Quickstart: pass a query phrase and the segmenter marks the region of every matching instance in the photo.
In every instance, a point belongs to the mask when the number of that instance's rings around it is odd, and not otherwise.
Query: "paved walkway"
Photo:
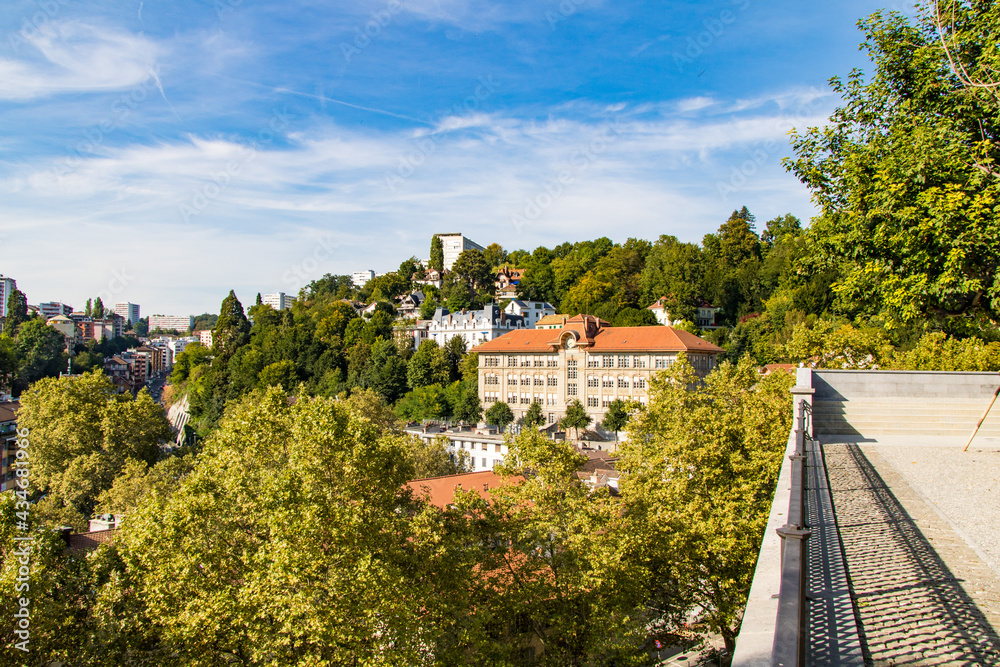
[[[844,551],[866,661],[876,667],[895,665],[1000,665],[1000,574],[993,569],[1000,549],[1000,497],[996,480],[1000,475],[1000,451],[986,447],[962,455],[960,448],[883,442],[823,445],[836,519]]]

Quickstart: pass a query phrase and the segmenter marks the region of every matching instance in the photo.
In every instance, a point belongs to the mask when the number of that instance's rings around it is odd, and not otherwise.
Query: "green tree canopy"
[[[834,287],[846,306],[873,314],[884,312],[896,322],[909,322],[926,316],[952,318],[969,315],[1000,322],[1000,221],[995,203],[1000,197],[1000,173],[995,169],[1000,152],[1000,110],[994,88],[970,86],[968,80],[992,80],[999,64],[995,45],[1000,37],[1000,21],[992,3],[942,1],[947,51],[943,46],[931,11],[921,11],[913,24],[897,12],[876,12],[860,24],[866,38],[862,46],[873,63],[869,75],[854,69],[845,81],[836,76],[831,83],[844,102],[833,114],[828,125],[793,135],[794,157],[785,163],[811,190],[823,213],[811,226],[815,262],[841,270],[843,277]]]
[[[761,379],[753,361],[745,357],[737,366],[725,361],[701,383],[686,358],[651,379],[649,407],[634,414],[628,427],[629,440],[620,447],[621,491],[638,537],[643,543],[656,586],[650,601],[651,608],[659,608],[656,600],[663,599],[664,608],[679,604],[701,609],[700,615],[712,632],[721,634],[731,652],[742,616],[791,424],[791,376],[779,372]]]
[[[112,383],[99,371],[76,377],[48,378],[35,383],[22,397],[18,420],[19,427],[27,428],[31,434],[32,485],[36,490],[48,492],[48,497],[38,510],[51,516],[71,519],[68,523],[82,530],[90,516],[99,494],[108,488],[130,459],[152,464],[159,456],[161,443],[169,441],[171,433],[163,408],[154,402],[144,389],[134,400],[130,396],[116,395]]]
[[[565,429],[571,428],[575,429],[577,438],[579,438],[579,429],[587,427],[593,419],[586,413],[586,409],[578,399],[573,399],[567,406],[565,415],[560,421],[560,426]]]
[[[504,402],[498,401],[485,411],[484,418],[487,423],[495,425],[502,433],[514,420],[514,416],[509,406]]]
[[[461,619],[454,609],[469,586],[470,569],[456,566],[440,548],[435,510],[415,506],[400,487],[414,474],[400,434],[387,433],[337,400],[301,398],[290,406],[283,391],[274,389],[231,403],[218,431],[206,441],[197,465],[168,497],[153,493],[129,519],[118,546],[144,602],[176,664],[205,666],[237,660],[246,664],[297,665],[387,663],[430,665],[433,657],[450,660],[448,643]]]
[[[532,429],[540,427],[545,424],[545,418],[542,412],[541,403],[537,402],[533,402],[525,413],[522,419],[522,425],[526,428]]]

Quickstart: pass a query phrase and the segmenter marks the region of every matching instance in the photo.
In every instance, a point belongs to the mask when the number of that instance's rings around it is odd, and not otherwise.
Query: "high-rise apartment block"
[[[16,288],[16,282],[14,279],[5,277],[0,274],[0,317],[8,317],[7,309],[9,296]]]
[[[140,320],[140,305],[126,302],[124,303],[117,303],[114,307],[114,312],[126,320],[128,324],[133,326]]]
[[[441,240],[443,247],[444,269],[450,271],[458,257],[464,250],[475,249],[482,251],[485,249],[460,233],[447,233],[435,235]]]

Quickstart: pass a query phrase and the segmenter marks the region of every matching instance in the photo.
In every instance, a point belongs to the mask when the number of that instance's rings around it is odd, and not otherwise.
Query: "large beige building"
[[[568,319],[561,328],[553,330],[538,329],[513,331],[476,347],[479,357],[478,388],[484,411],[499,400],[508,403],[516,419],[521,419],[534,401],[541,404],[548,423],[554,423],[565,415],[566,407],[573,399],[579,400],[595,423],[602,420],[608,407],[616,398],[647,403],[650,375],[669,367],[683,351],[700,376],[707,375],[715,366],[721,348],[688,332],[670,327],[611,327],[608,323],[593,316],[579,315]]]

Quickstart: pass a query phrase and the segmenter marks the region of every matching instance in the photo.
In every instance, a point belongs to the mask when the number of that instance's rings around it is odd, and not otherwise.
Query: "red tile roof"
[[[721,348],[684,330],[663,326],[647,326],[643,327],[601,327],[594,336],[593,343],[587,350],[594,353],[609,352],[639,352],[644,351],[722,353]],[[500,352],[519,353],[553,352],[557,346],[560,335],[570,327],[559,330],[515,330],[478,346],[473,350],[480,353]]]
[[[68,536],[68,542],[67,547],[69,551],[77,552],[94,550],[102,543],[112,543],[116,528],[111,528],[104,530],[94,531],[86,533],[73,533]]]
[[[421,479],[410,481],[407,485],[413,492],[415,496],[421,497],[429,493],[429,502],[438,507],[444,509],[453,504],[456,490],[474,491],[487,500],[491,499],[491,490],[501,486],[516,483],[520,478],[504,478],[491,471],[477,472]]]

